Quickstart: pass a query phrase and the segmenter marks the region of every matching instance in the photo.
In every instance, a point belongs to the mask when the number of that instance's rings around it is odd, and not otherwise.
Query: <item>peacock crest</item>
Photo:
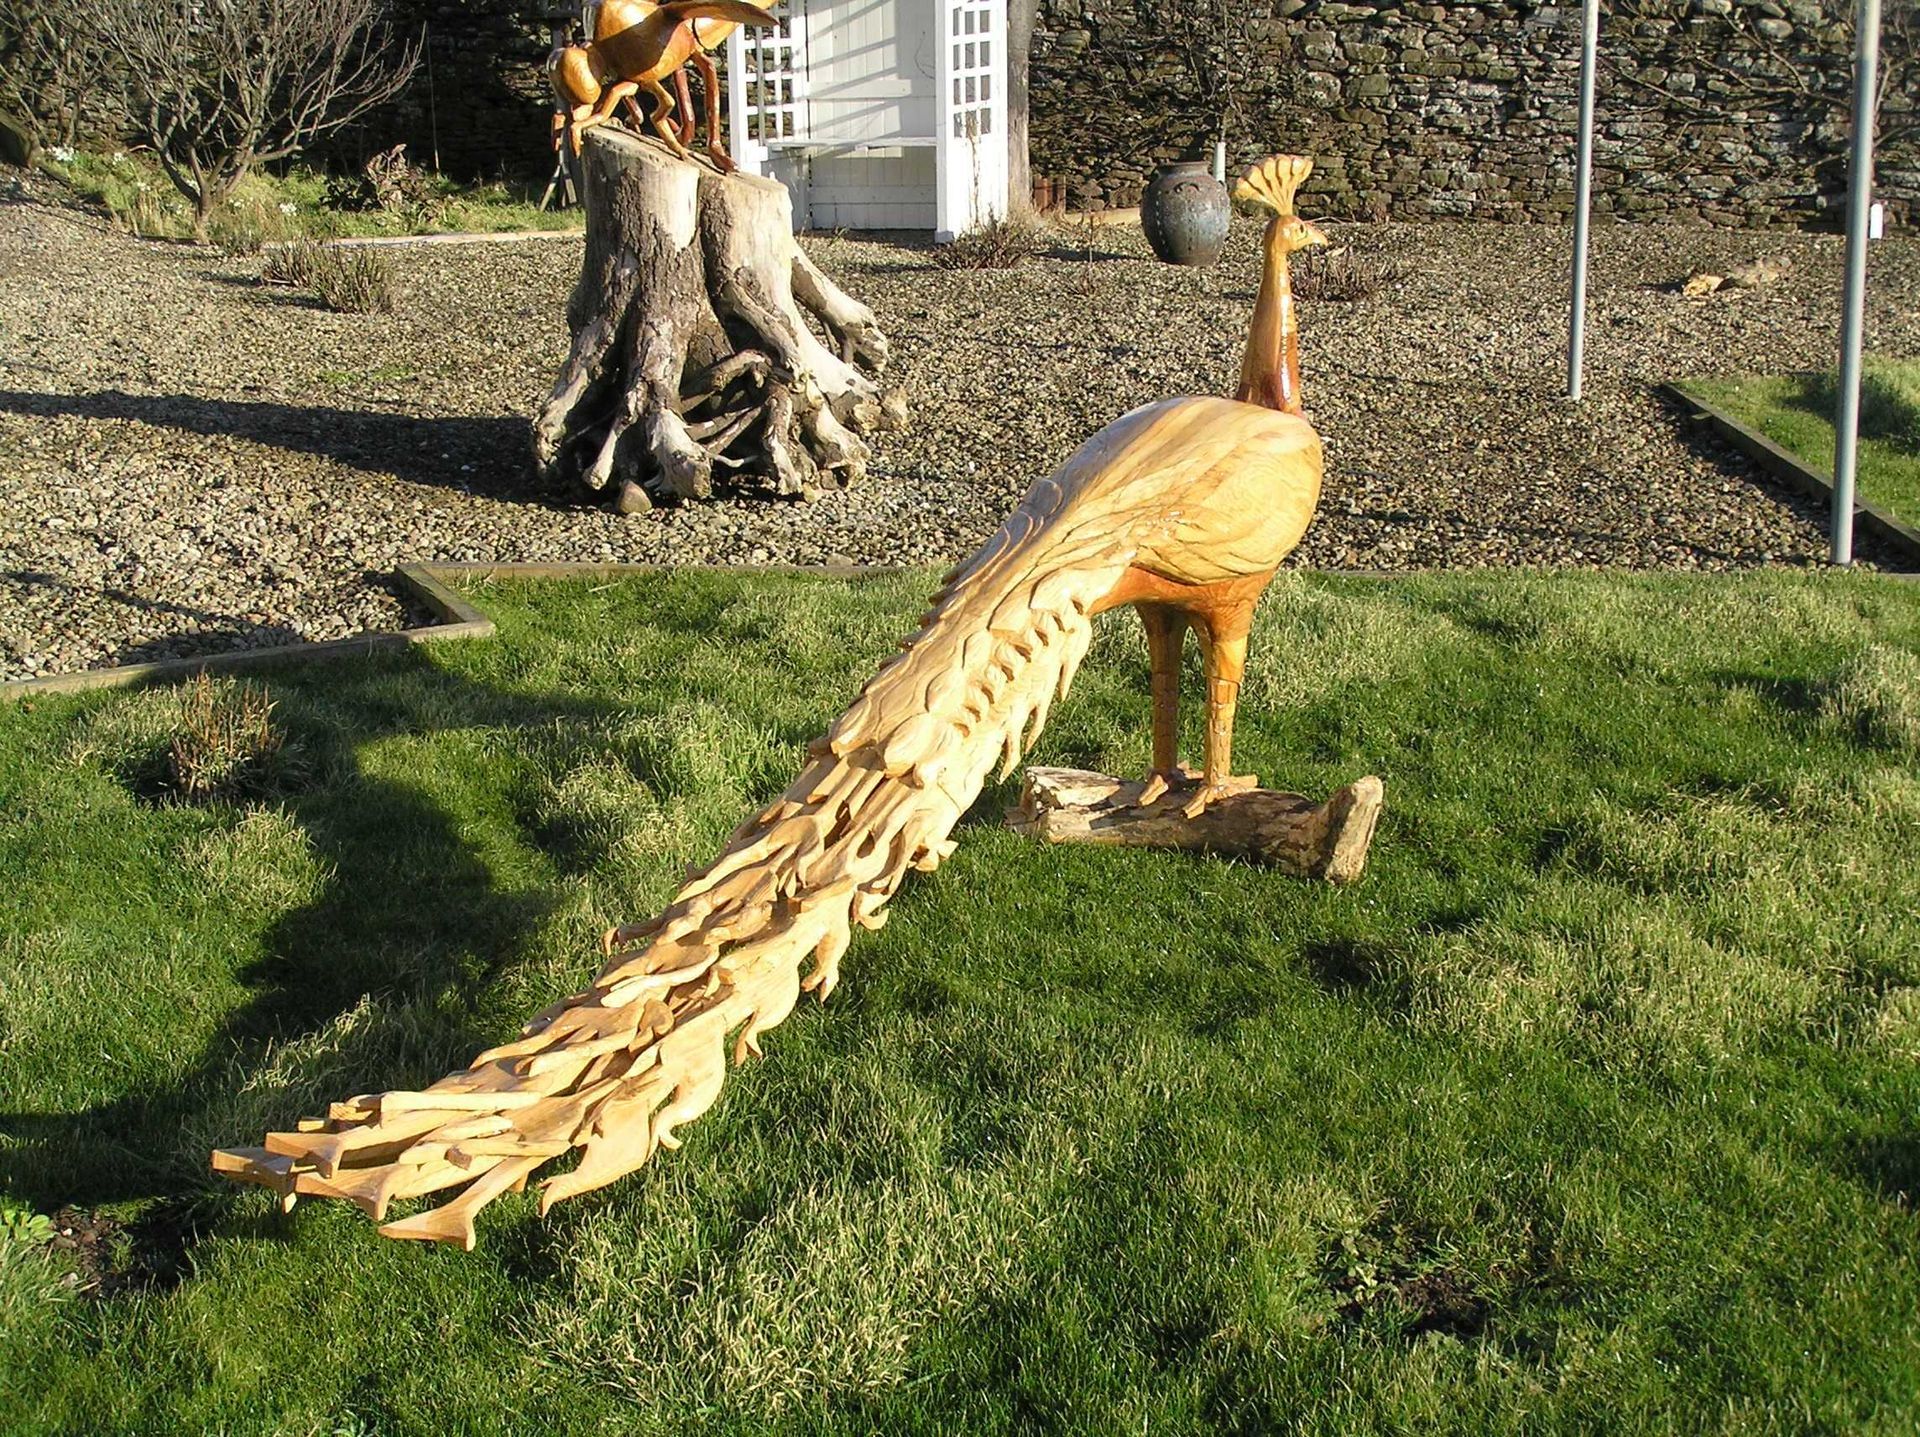
[[[1259,203],[1280,216],[1293,216],[1296,193],[1312,171],[1312,158],[1295,155],[1274,155],[1262,160],[1251,167],[1235,186],[1234,197]]]

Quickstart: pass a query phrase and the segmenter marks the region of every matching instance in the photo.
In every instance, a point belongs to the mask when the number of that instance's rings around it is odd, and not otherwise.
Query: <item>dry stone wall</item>
[[[543,15],[548,7],[537,0],[395,0],[391,14],[395,30],[425,43],[421,67],[393,104],[332,142],[329,159],[347,165],[400,141],[416,163],[432,164],[436,156],[441,170],[462,179],[543,175],[553,164],[548,125],[552,102],[544,74],[550,31]]]
[[[1215,12],[1209,37],[1236,82],[1227,136],[1234,166],[1281,148],[1317,156],[1308,206],[1333,216],[1557,221],[1571,212],[1580,46],[1580,5],[1488,0],[1433,4],[1388,0],[1252,0],[1248,12]],[[1622,217],[1742,225],[1819,221],[1843,209],[1851,31],[1837,19],[1852,11],[1847,0],[1608,0],[1603,34],[1594,206]],[[1178,10],[1206,19],[1205,0],[1155,6],[1153,0],[1041,0],[1032,48],[1030,141],[1035,179],[1060,182],[1074,208],[1132,205],[1157,162],[1210,152],[1217,121],[1193,100],[1197,85],[1167,27]],[[1920,161],[1915,154],[1911,0],[1889,0],[1887,105],[1880,188],[1896,214],[1920,214]]]

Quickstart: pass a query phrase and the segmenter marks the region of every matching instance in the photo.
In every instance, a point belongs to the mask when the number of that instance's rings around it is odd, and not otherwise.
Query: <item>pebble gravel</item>
[[[827,235],[806,241],[818,261],[879,313],[911,415],[907,430],[880,436],[868,481],[807,503],[742,494],[628,518],[539,486],[531,471],[527,425],[565,354],[564,301],[580,261],[577,240],[394,249],[400,295],[393,314],[344,316],[257,281],[258,260],[130,238],[16,179],[0,231],[0,679],[287,642],[418,623],[390,586],[402,560],[916,564],[953,561],[978,543],[1026,488],[1098,428],[1137,404],[1170,394],[1231,392],[1258,274],[1258,225],[1241,222],[1219,267],[1192,271],[1157,264],[1131,229],[1065,231],[1048,255],[1011,272],[944,271],[922,246]],[[1458,224],[1338,226],[1334,239],[1401,264],[1405,276],[1367,302],[1302,304],[1307,405],[1329,448],[1323,509],[1294,561],[1305,566],[1386,570],[1511,565],[1691,569],[1819,562],[1826,516],[1699,434],[1651,386],[1687,374],[1815,369],[1834,355],[1842,243],[1836,235],[1620,226],[1595,232],[1587,400],[1575,407],[1562,397],[1568,232],[1560,228]],[[1890,354],[1920,354],[1920,241],[1891,238],[1874,248],[1870,342]],[[1778,284],[1689,302],[1671,291],[1687,274],[1765,255],[1791,263]]]

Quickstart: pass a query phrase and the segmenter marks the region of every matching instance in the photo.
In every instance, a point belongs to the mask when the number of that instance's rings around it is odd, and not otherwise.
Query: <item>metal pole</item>
[[[1852,563],[1857,440],[1862,369],[1867,249],[1871,200],[1881,0],[1860,0],[1857,16],[1857,40],[1841,348],[1831,525],[1831,559],[1838,566]]]
[[[1582,392],[1588,242],[1595,98],[1595,79],[1599,17],[1599,0],[1584,0],[1576,174],[1576,184],[1568,352],[1568,398],[1579,402]]]

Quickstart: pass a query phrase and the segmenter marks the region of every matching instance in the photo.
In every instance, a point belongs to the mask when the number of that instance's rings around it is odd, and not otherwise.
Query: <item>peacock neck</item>
[[[1298,327],[1290,284],[1288,250],[1283,240],[1278,216],[1267,226],[1264,266],[1244,355],[1237,400],[1291,413],[1300,413],[1302,407],[1298,344]]]

